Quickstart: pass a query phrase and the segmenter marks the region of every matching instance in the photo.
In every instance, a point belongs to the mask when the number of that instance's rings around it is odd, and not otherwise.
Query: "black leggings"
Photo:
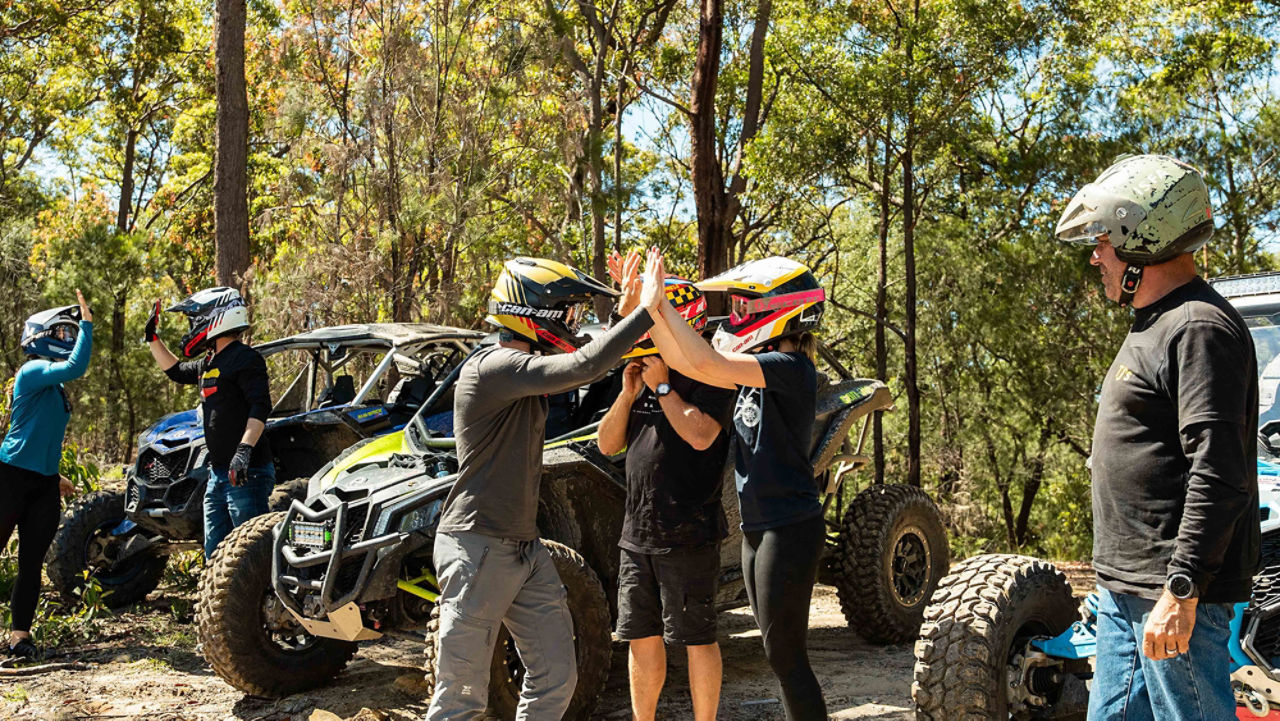
[[[54,537],[61,514],[58,476],[46,476],[0,462],[0,531],[0,549],[5,548],[15,528],[19,529],[18,572],[11,597],[12,630],[29,632],[33,621],[40,589],[44,557]]]
[[[807,653],[807,635],[811,596],[816,577],[825,535],[825,519],[818,517],[783,527],[743,534],[742,559],[744,578],[750,604],[762,633],[766,656],[782,687],[784,708],[789,721],[825,721],[827,714],[821,688],[811,668]]]

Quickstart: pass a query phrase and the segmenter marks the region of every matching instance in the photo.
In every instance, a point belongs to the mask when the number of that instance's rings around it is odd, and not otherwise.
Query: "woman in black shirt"
[[[648,309],[656,321],[650,333],[668,366],[703,383],[739,390],[734,412],[735,474],[743,522],[743,571],[748,597],[762,633],[767,658],[781,683],[787,718],[794,721],[826,719],[825,702],[807,657],[807,629],[812,587],[815,581],[825,533],[821,502],[808,453],[815,415],[817,373],[812,359],[816,343],[811,333],[823,315],[825,294],[808,268],[787,258],[773,257],[741,265],[697,285],[703,292],[727,292],[731,316],[717,331],[710,347],[683,321],[663,295]],[[665,276],[661,254],[651,249],[645,274],[660,281]]]

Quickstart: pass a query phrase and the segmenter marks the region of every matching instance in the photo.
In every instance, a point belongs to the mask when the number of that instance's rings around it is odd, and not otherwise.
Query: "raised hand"
[[[152,312],[146,324],[144,332],[144,342],[149,343],[153,342],[157,339],[161,316],[161,305],[159,300],[155,300]]]
[[[649,249],[647,256],[640,301],[643,307],[650,310],[656,310],[665,298],[665,273],[662,254],[655,245]]]
[[[92,314],[86,301],[83,295],[79,289],[76,290],[77,299],[80,307],[81,320],[92,322]]]

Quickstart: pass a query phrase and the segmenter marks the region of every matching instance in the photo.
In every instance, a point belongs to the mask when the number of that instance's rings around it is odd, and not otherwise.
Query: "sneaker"
[[[21,659],[34,660],[38,659],[40,655],[39,649],[35,645],[29,638],[24,638],[14,645],[10,646],[8,652],[10,656]]]

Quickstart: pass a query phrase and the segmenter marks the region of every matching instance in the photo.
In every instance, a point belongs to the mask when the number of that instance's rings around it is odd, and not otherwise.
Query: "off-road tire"
[[[84,572],[89,568],[88,547],[95,533],[109,531],[125,519],[123,493],[98,491],[83,496],[67,507],[46,557],[47,573],[55,588],[68,604],[79,603],[85,582]],[[159,555],[152,551],[144,551],[126,561],[119,569],[93,575],[103,593],[102,603],[110,608],[120,608],[142,600],[159,585],[168,559],[166,555]]]
[[[216,673],[232,686],[248,694],[267,697],[279,697],[325,685],[344,668],[356,652],[357,643],[316,637],[303,650],[287,651],[272,642],[263,615],[267,594],[275,594],[271,586],[273,529],[284,517],[284,513],[268,513],[250,520],[232,531],[220,545],[219,551],[200,578],[196,614],[197,633],[206,659]]]
[[[937,507],[925,492],[913,486],[893,484],[872,486],[858,495],[846,510],[839,529],[835,583],[842,611],[848,625],[868,641],[879,644],[903,643],[916,638],[929,599],[949,566],[949,552],[944,525]]]
[[[295,478],[275,486],[268,500],[268,513],[281,512],[289,510],[293,500],[305,500],[309,478]]]
[[[1078,606],[1065,575],[1049,562],[1018,555],[988,554],[965,560],[943,579],[925,613],[925,619],[915,649],[915,663],[912,690],[918,721],[985,721],[989,719],[1075,719],[1079,716],[1055,715],[1052,710],[1010,716],[1008,704],[1008,665],[1012,654],[1030,637],[1039,635],[1054,636],[1067,629],[1078,617]]]
[[[606,684],[612,659],[609,605],[602,586],[596,574],[576,551],[554,541],[542,540],[554,561],[562,582],[565,586],[574,627],[578,680],[570,706],[562,718],[566,721],[584,721],[590,717]],[[491,668],[487,717],[508,721],[514,718],[520,692],[507,670],[507,650],[510,635],[503,626],[499,631]],[[440,610],[438,604],[432,611],[426,634],[425,685],[434,690],[436,681],[436,665]]]

